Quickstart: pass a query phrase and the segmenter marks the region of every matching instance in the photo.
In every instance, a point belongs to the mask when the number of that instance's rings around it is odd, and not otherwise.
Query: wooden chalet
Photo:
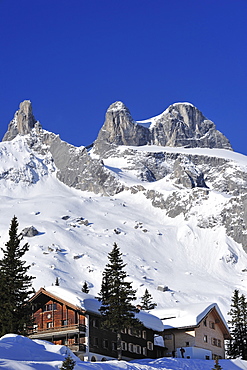
[[[200,303],[198,304],[192,304],[181,307],[177,307],[163,310],[155,310],[155,314],[161,319],[164,325],[164,335],[165,347],[167,348],[165,356],[208,359],[225,358],[225,350],[224,341],[230,339],[230,334],[229,329],[221,312],[217,304]]]
[[[54,343],[68,346],[80,359],[88,361],[102,361],[117,358],[116,333],[101,328],[101,317],[99,312],[100,302],[92,296],[85,293],[64,289],[59,286],[53,286],[46,289],[42,288],[30,299],[33,307],[33,313],[34,325],[29,337],[33,339],[40,339],[50,341]],[[157,337],[163,329],[163,325],[160,319],[150,314],[141,311],[136,315],[142,324],[140,329],[126,328],[122,333],[122,353],[125,360],[145,358],[155,358],[164,356],[164,351],[163,338],[157,342]]]

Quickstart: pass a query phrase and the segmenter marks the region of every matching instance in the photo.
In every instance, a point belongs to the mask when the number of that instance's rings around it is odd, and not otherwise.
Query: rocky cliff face
[[[15,114],[14,118],[13,119],[10,123],[7,131],[3,138],[3,141],[9,141],[15,138],[18,134],[21,135],[25,135],[31,132],[31,131],[35,126],[39,127],[39,123],[38,123],[33,115],[31,102],[28,100],[26,100],[21,103],[20,104],[19,109]]]
[[[92,159],[88,154],[87,150],[83,147],[77,148],[63,141],[58,136],[51,142],[50,149],[54,162],[57,168],[57,176],[60,181],[69,186],[78,189],[93,192],[97,194],[99,193],[107,196],[115,194],[123,190],[123,186],[114,175],[111,171],[104,167],[103,161],[96,159]]]
[[[58,135],[45,131],[34,118],[30,101],[23,101],[10,124],[3,140],[8,142],[21,136],[28,148],[30,159],[26,166],[27,172],[24,167],[17,173],[11,168],[0,174],[0,180],[17,181],[18,173],[30,173],[23,177],[31,183],[37,182],[40,177],[34,173],[42,165],[42,172],[47,175],[56,169],[56,177],[66,185],[85,191],[106,195],[112,195],[125,191],[133,195],[138,193],[147,198],[152,206],[161,208],[171,219],[181,215],[186,221],[195,218],[199,228],[224,227],[228,235],[247,249],[247,165],[240,164],[237,157],[232,159],[224,158],[224,151],[213,152],[204,150],[196,152],[188,148],[217,148],[231,150],[231,145],[225,136],[217,131],[213,122],[205,118],[201,112],[191,104],[185,103],[173,104],[159,116],[139,123],[134,122],[128,109],[120,102],[113,103],[106,112],[105,122],[92,149],[89,151],[84,147],[77,148],[61,140]],[[161,146],[159,150],[151,148],[153,144]],[[21,151],[24,144],[18,144]],[[145,149],[141,146],[149,144]]]
[[[99,154],[101,155],[109,150],[112,146],[125,145],[129,145],[138,146],[147,144],[150,140],[150,133],[148,129],[134,122],[127,107],[121,102],[116,102],[111,105],[107,110],[104,124],[100,131],[94,146],[95,153]]]
[[[42,129],[41,125],[34,117],[32,113],[32,106],[30,101],[25,101],[20,104],[20,108],[15,114],[14,118],[10,123],[2,141],[11,141],[19,135],[24,136],[28,147],[40,155],[51,155],[57,169],[57,178],[66,185],[82,190],[91,191],[97,194],[100,193],[104,195],[112,195],[122,190],[123,186],[112,172],[105,168],[101,160],[91,158],[84,147],[77,148],[61,140],[59,136]],[[34,182],[31,178],[30,183]],[[5,172],[4,176],[7,177]]]
[[[170,106],[160,115],[149,120],[135,122],[132,118],[129,111],[122,102],[116,102],[109,107],[106,113],[105,122],[101,130],[95,143],[94,152],[100,155],[104,155],[110,148],[110,146],[127,145],[131,146],[154,145],[176,147],[195,148],[195,147],[232,149],[230,143],[226,137],[216,129],[215,124],[209,120],[195,107],[191,104],[187,103],[177,103]]]
[[[216,129],[215,124],[209,120],[195,107],[191,104],[187,103],[177,103],[172,105],[161,115],[157,118],[153,120],[153,124],[151,128],[151,144],[166,146],[192,148],[198,147],[205,148],[218,148],[231,149],[230,143],[226,137]]]

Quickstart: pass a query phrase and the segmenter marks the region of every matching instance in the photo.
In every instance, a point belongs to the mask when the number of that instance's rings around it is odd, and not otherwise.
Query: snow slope
[[[65,358],[69,353],[76,362],[74,370],[119,370],[123,369],[128,370],[153,370],[157,369],[164,370],[212,370],[215,361],[209,360],[175,359],[169,358],[164,358],[153,360],[148,359],[142,360],[137,360],[130,362],[120,361],[113,361],[93,363],[80,361],[67,347],[63,346],[55,345],[45,341],[35,340],[12,334],[8,334],[0,338],[0,368],[7,370],[54,370],[60,368]],[[224,370],[234,370],[247,369],[247,361],[237,360],[220,360],[220,364]]]
[[[11,219],[15,214],[19,221],[19,230],[32,225],[40,232],[37,236],[31,238],[25,237],[24,241],[29,243],[30,249],[26,256],[27,263],[31,265],[30,274],[36,277],[33,284],[35,289],[52,285],[58,276],[60,286],[80,291],[83,283],[87,281],[91,294],[97,295],[100,289],[102,272],[107,262],[107,255],[111,250],[115,241],[122,251],[129,279],[137,291],[138,303],[146,288],[151,292],[158,309],[184,304],[204,302],[216,302],[225,316],[228,311],[233,289],[239,288],[243,293],[247,293],[247,257],[241,246],[226,235],[224,227],[202,228],[197,227],[197,216],[186,221],[181,215],[174,218],[168,217],[162,209],[154,208],[149,200],[140,191],[133,195],[130,190],[119,193],[112,197],[105,197],[67,187],[57,180],[55,167],[49,154],[42,155],[35,153],[25,145],[25,137],[18,137],[10,142],[0,143],[0,233],[2,247],[8,239],[8,231]],[[144,183],[132,173],[122,170],[124,158],[114,158],[105,161],[108,166],[129,185]],[[247,166],[247,157],[226,150],[190,149],[191,152],[215,156],[228,157],[243,167]],[[199,210],[206,215],[210,209],[221,209],[228,197],[220,193],[211,190],[207,206]],[[162,178],[158,181],[145,184],[150,189],[155,189],[169,194],[174,186]],[[171,148],[151,147],[138,147],[138,151],[167,150],[176,150]],[[169,287],[165,293],[156,289],[161,284]],[[176,148],[180,153],[189,149]]]

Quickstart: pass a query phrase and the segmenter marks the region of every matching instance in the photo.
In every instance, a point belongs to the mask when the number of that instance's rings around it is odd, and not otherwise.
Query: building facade
[[[225,358],[225,340],[230,339],[230,333],[226,323],[217,304],[195,304],[167,311],[163,310],[163,318],[159,312],[159,316],[164,324],[164,339],[166,348],[167,348],[165,356],[172,356],[188,358],[197,358],[206,359]]]
[[[100,303],[93,297],[84,293],[76,293],[54,286],[48,290],[41,288],[31,299],[33,310],[34,327],[29,337],[33,339],[41,339],[50,341],[54,343],[68,346],[80,359],[88,361],[102,361],[117,358],[117,342],[116,333],[103,329],[101,323],[101,317],[98,310]],[[147,313],[141,312],[137,315],[142,324],[139,329],[129,328],[125,328],[121,334],[122,340],[122,356],[125,360],[145,358],[155,358],[164,356],[164,347],[155,343],[155,336],[163,330],[163,323],[156,317]],[[148,321],[148,325],[144,324]]]

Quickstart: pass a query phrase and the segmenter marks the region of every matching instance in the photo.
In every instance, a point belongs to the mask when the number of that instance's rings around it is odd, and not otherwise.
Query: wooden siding
[[[35,312],[34,312],[33,316],[35,323],[37,326],[37,331],[40,331],[48,329],[73,326],[74,325],[81,325],[81,326],[85,325],[85,316],[79,312],[69,307],[64,304],[54,300],[50,299]],[[50,305],[51,309],[47,309]]]
[[[81,357],[88,353],[98,355],[109,358],[117,358],[116,341],[116,333],[102,328],[100,322],[102,317],[90,312],[85,312],[69,303],[50,294],[42,288],[31,300],[33,306],[34,330],[29,336],[34,339],[42,339],[50,341],[56,344],[66,345],[73,351]],[[148,358],[157,358],[158,354],[163,351],[162,347],[154,346],[154,330],[142,327],[138,331],[127,329],[122,334],[123,354],[123,358],[130,359],[150,357]]]

